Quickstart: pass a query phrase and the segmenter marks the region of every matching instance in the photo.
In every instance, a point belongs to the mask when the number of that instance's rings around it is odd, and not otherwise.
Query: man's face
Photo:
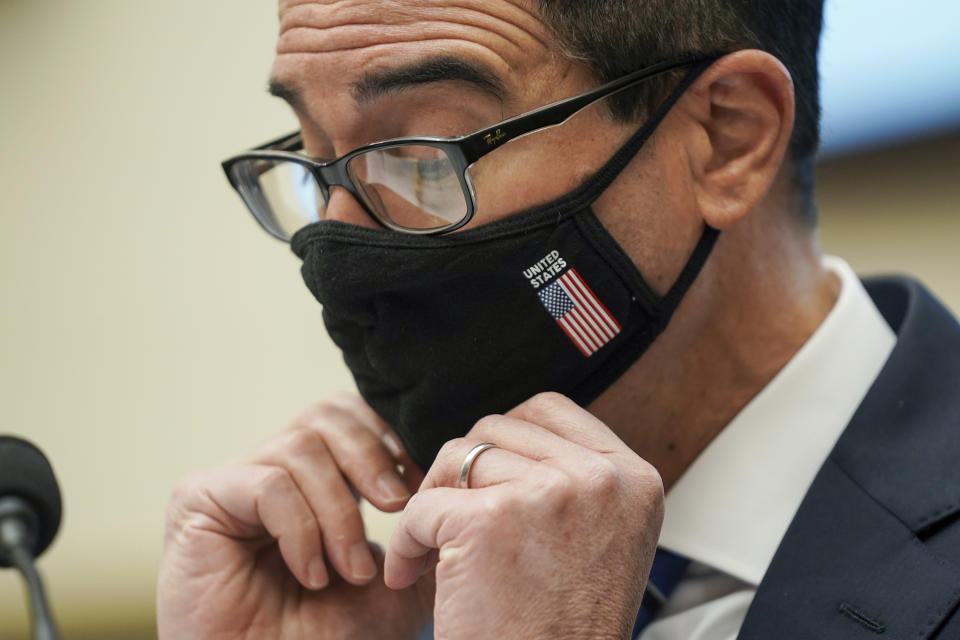
[[[408,136],[454,136],[469,133],[518,114],[576,94],[597,85],[584,66],[571,63],[561,53],[551,33],[528,1],[480,0],[440,1],[384,0],[280,0],[280,32],[273,72],[273,89],[290,101],[300,122],[306,154],[330,160],[357,147],[380,140]],[[470,226],[481,224],[550,200],[572,189],[603,164],[635,127],[614,123],[601,106],[594,106],[561,126],[517,140],[485,157],[471,169],[479,206]],[[377,225],[343,189],[332,189],[328,217],[360,225]]]

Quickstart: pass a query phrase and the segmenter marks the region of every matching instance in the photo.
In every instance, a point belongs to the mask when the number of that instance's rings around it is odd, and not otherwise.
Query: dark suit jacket
[[[898,277],[865,282],[871,297],[899,338],[890,358],[813,482],[779,547],[750,608],[739,636],[740,640],[769,640],[960,639],[960,366],[960,326],[944,308],[916,282]]]

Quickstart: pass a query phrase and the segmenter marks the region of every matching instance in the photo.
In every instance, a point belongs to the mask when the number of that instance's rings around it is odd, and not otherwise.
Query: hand
[[[416,496],[409,502],[387,548],[385,576],[387,586],[402,590],[436,569],[435,632],[438,639],[628,638],[642,597],[662,522],[663,488],[658,472],[634,453],[601,422],[563,396],[542,393],[505,415],[482,418],[465,438],[445,444]],[[476,459],[469,478],[470,489],[454,488],[466,453],[481,442],[494,442],[501,447],[487,450]]]
[[[382,568],[382,554],[367,542],[355,492],[383,511],[399,511],[423,478],[390,428],[358,397],[343,395],[317,405],[302,414],[287,431],[267,443],[248,459],[186,477],[170,499],[158,588],[158,627],[161,640],[344,638],[412,638],[429,619],[434,593],[430,577],[413,588],[392,592],[375,576]],[[397,471],[397,465],[403,465],[403,477]]]

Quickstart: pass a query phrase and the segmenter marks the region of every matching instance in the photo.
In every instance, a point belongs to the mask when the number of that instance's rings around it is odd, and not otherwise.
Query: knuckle
[[[460,468],[460,464],[466,452],[469,448],[469,442],[463,438],[457,438],[446,442],[441,447],[433,463],[427,471],[424,478],[422,486],[430,487],[449,486],[455,478]]]
[[[662,478],[658,470],[652,465],[644,461],[635,468],[637,483],[648,496],[654,498],[658,497],[662,500],[665,492]]]
[[[211,493],[212,478],[215,471],[195,471],[184,475],[178,480],[171,492],[165,514],[166,523],[165,530],[169,540],[171,535],[182,543],[190,533],[194,531],[197,522],[207,523],[212,514],[214,518],[222,514],[222,509]]]
[[[295,490],[295,484],[289,472],[285,469],[281,467],[272,466],[264,469],[257,485],[257,497],[262,498],[270,494],[281,494],[290,492]]]
[[[324,400],[311,404],[302,412],[296,418],[291,425],[291,429],[295,429],[299,427],[303,427],[315,429],[323,429],[337,423],[342,416],[347,413],[341,404],[328,400]]]
[[[344,392],[329,395],[315,405],[318,414],[322,416],[333,415],[349,415],[354,413],[354,400],[351,395]]]
[[[469,435],[486,439],[488,435],[494,434],[502,430],[505,419],[503,415],[495,414],[483,417],[475,423],[469,434]]]
[[[665,492],[662,477],[656,468],[644,461],[633,470],[634,474],[632,478],[632,502],[640,508],[648,510],[651,520],[662,522],[665,509]]]
[[[363,527],[361,518],[355,506],[351,506],[350,510],[346,509],[340,512],[329,522],[323,524],[333,542],[339,543],[359,541],[366,539],[363,533]]]
[[[573,478],[558,469],[551,467],[545,467],[537,476],[535,487],[536,501],[555,509],[569,502],[571,498],[575,495]]]
[[[437,456],[437,461],[446,460],[455,460],[465,455],[469,442],[464,438],[456,438],[443,443]]]
[[[326,404],[323,402],[314,402],[306,407],[299,413],[298,413],[290,424],[291,429],[300,426],[308,425],[313,423],[323,415],[326,409]]]
[[[569,414],[572,403],[568,398],[557,392],[548,391],[539,393],[526,401],[519,407],[527,419],[535,422],[550,423],[561,417]]]
[[[357,455],[365,462],[372,460],[382,455],[390,458],[383,442],[368,431],[358,433],[356,437],[351,440],[351,447],[353,451]]]
[[[282,447],[286,450],[299,453],[310,452],[326,447],[323,437],[317,429],[302,424],[298,424],[293,426],[284,434]]]
[[[538,411],[553,411],[558,407],[569,402],[566,397],[559,393],[551,391],[543,392],[536,395],[529,400],[529,407]]]
[[[418,492],[413,494],[405,506],[402,512],[402,517],[405,518],[409,517],[409,514],[414,513],[416,508],[415,505],[418,505],[423,494]]]
[[[346,417],[354,421],[359,420],[359,417],[372,411],[362,397],[355,393],[343,391],[339,391],[330,394],[316,405],[319,415],[324,416],[335,416],[342,419]]]
[[[503,495],[499,496],[487,496],[477,504],[470,516],[470,526],[482,534],[487,533],[496,534],[502,531],[501,523],[512,505],[516,501],[515,497]]]
[[[351,479],[373,478],[390,466],[380,463],[385,454],[381,444],[372,439],[365,439],[358,442],[351,443],[350,449],[344,451],[342,455],[337,459],[337,463],[342,471]]]
[[[547,405],[553,405],[566,400],[565,396],[555,391],[547,391],[539,393],[532,398],[532,400],[539,403],[543,403]]]
[[[171,510],[179,508],[186,504],[199,494],[203,485],[203,476],[205,475],[200,472],[191,472],[180,477],[171,492],[168,504]]]
[[[361,396],[355,393],[342,392],[334,397],[334,402],[352,415],[358,415],[363,413],[372,412],[371,408]]]
[[[166,507],[165,516],[168,527],[174,526],[183,521],[190,510],[190,506],[201,493],[202,484],[199,478],[200,473],[194,472],[183,476],[179,479],[172,490]]]
[[[608,496],[619,491],[623,483],[623,477],[618,466],[606,456],[597,455],[591,457],[590,461],[584,466],[582,481],[589,492],[593,495]]]
[[[294,514],[288,514],[288,517],[295,518],[291,524],[291,529],[309,540],[314,540],[319,539],[320,531],[320,526],[314,514],[307,509],[303,509]]]
[[[357,501],[350,492],[343,491],[330,491],[324,496],[325,506],[323,512],[326,520],[328,518],[333,522],[344,522],[359,518],[359,506]]]

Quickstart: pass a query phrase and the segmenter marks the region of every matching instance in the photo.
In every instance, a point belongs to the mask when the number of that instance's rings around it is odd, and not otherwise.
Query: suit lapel
[[[761,584],[739,636],[742,640],[815,638],[821,640],[885,637],[918,639],[931,638],[960,602],[960,568],[933,554],[923,542],[925,535],[960,514],[960,474],[957,470],[960,442],[960,327],[934,299],[916,283],[901,278],[869,282],[867,288],[881,312],[899,335],[894,352],[808,491]]]

